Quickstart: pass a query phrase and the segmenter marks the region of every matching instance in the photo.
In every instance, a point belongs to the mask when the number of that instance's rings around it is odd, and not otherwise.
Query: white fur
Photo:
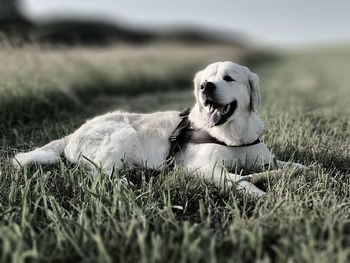
[[[42,147],[30,152],[17,154],[14,159],[14,164],[23,166],[32,163],[52,163],[57,161],[62,153],[72,163],[81,162],[95,172],[95,165],[101,166],[108,174],[115,168],[120,168],[124,161],[129,165],[147,167],[158,169],[162,168],[168,154],[170,145],[169,138],[181,119],[178,112],[172,111],[147,114],[136,114],[117,111],[100,116],[88,121],[68,137],[54,141]],[[190,114],[189,118],[195,128],[205,130],[213,136],[229,145],[236,146],[253,142],[258,138],[263,128],[263,121],[257,116],[256,111],[260,103],[260,95],[258,77],[247,68],[231,62],[220,62],[212,64],[195,75],[194,81],[196,102]],[[249,182],[241,179],[250,179],[227,171],[237,168],[260,170],[267,164],[273,167],[272,155],[264,143],[243,147],[228,147],[217,144],[189,144],[174,156],[176,163],[185,167],[221,187],[229,186],[235,181],[238,189],[245,189],[254,194],[260,196],[265,193]],[[234,98],[239,103],[235,112],[224,124],[210,128],[207,127],[206,118],[208,108],[204,106],[204,100],[199,87],[205,81],[210,81],[215,83],[217,87],[216,95],[222,104],[229,104]],[[226,74],[230,74],[236,81],[232,82],[225,82],[222,77]]]

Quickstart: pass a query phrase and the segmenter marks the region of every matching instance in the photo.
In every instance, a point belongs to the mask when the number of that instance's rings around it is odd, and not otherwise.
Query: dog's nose
[[[204,94],[209,94],[213,92],[216,87],[216,85],[212,82],[206,82],[208,81],[204,82],[201,86],[201,89]]]

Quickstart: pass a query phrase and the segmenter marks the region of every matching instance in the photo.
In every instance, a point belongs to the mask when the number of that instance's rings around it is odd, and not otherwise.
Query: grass
[[[266,199],[255,199],[234,190],[225,193],[178,168],[173,171],[131,170],[126,167],[110,175],[90,176],[80,167],[65,161],[53,166],[34,166],[21,171],[14,170],[8,160],[15,152],[30,149],[71,132],[88,117],[118,108],[144,112],[169,109],[181,109],[192,104],[191,78],[194,72],[210,61],[225,59],[242,59],[242,52],[225,47],[210,47],[158,46],[142,48],[130,48],[54,50],[29,47],[22,49],[2,48],[0,72],[1,145],[0,184],[0,262],[42,261],[69,262],[258,262],[348,262],[350,258],[350,152],[348,107],[350,78],[347,67],[350,56],[350,49],[299,51],[282,55],[276,60],[256,64],[254,70],[261,76],[264,103],[260,113],[267,125],[262,138],[273,150],[280,159],[317,165],[308,171],[300,172],[285,170],[280,177],[261,183],[260,187],[269,191]],[[134,187],[126,187],[119,182],[120,175],[126,175],[136,183]]]

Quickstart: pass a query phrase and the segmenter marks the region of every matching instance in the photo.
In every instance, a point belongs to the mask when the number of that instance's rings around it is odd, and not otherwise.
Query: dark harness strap
[[[218,144],[229,147],[243,147],[255,145],[261,143],[260,138],[251,143],[235,146],[230,146],[219,140],[211,136],[208,132],[201,130],[196,130],[191,127],[188,117],[190,113],[190,109],[188,108],[183,111],[180,114],[181,121],[180,122],[172,134],[169,138],[170,144],[170,148],[168,156],[166,160],[169,161],[173,157],[175,153],[179,152],[184,145],[188,143],[193,143],[197,144],[206,143],[213,143]]]
[[[182,146],[183,144],[183,138],[185,134],[186,129],[190,126],[190,122],[188,118],[189,113],[190,115],[190,110],[191,109],[187,108],[179,114],[181,119],[180,123],[178,125],[169,138],[170,144],[170,148],[169,153],[166,159],[168,161],[173,157],[175,153],[181,150],[180,145]]]

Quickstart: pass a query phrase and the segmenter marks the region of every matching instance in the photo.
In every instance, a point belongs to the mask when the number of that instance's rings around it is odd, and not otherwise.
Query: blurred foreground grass
[[[266,60],[252,66],[261,78],[264,101],[261,114],[267,125],[262,138],[274,151],[280,159],[299,161],[306,164],[317,163],[316,167],[306,172],[285,171],[282,175],[260,185],[270,193],[265,199],[256,200],[233,190],[226,194],[179,168],[171,172],[158,172],[141,169],[133,170],[126,168],[111,175],[92,177],[79,167],[62,161],[59,165],[44,167],[33,167],[24,171],[15,171],[7,161],[15,151],[27,150],[69,133],[82,123],[86,117],[115,109],[145,112],[170,109],[182,109],[194,103],[191,82],[195,71],[216,60],[243,60],[250,52],[223,47],[211,47],[158,46],[142,48],[43,50],[36,47],[21,49],[3,49],[0,54],[3,61],[0,67],[1,148],[0,183],[0,262],[43,261],[70,262],[74,261],[97,262],[244,262],[348,262],[350,258],[350,166],[349,97],[350,76],[348,72],[350,49],[301,51],[282,55],[275,61]],[[122,173],[134,179],[136,187],[124,187],[118,179]]]

